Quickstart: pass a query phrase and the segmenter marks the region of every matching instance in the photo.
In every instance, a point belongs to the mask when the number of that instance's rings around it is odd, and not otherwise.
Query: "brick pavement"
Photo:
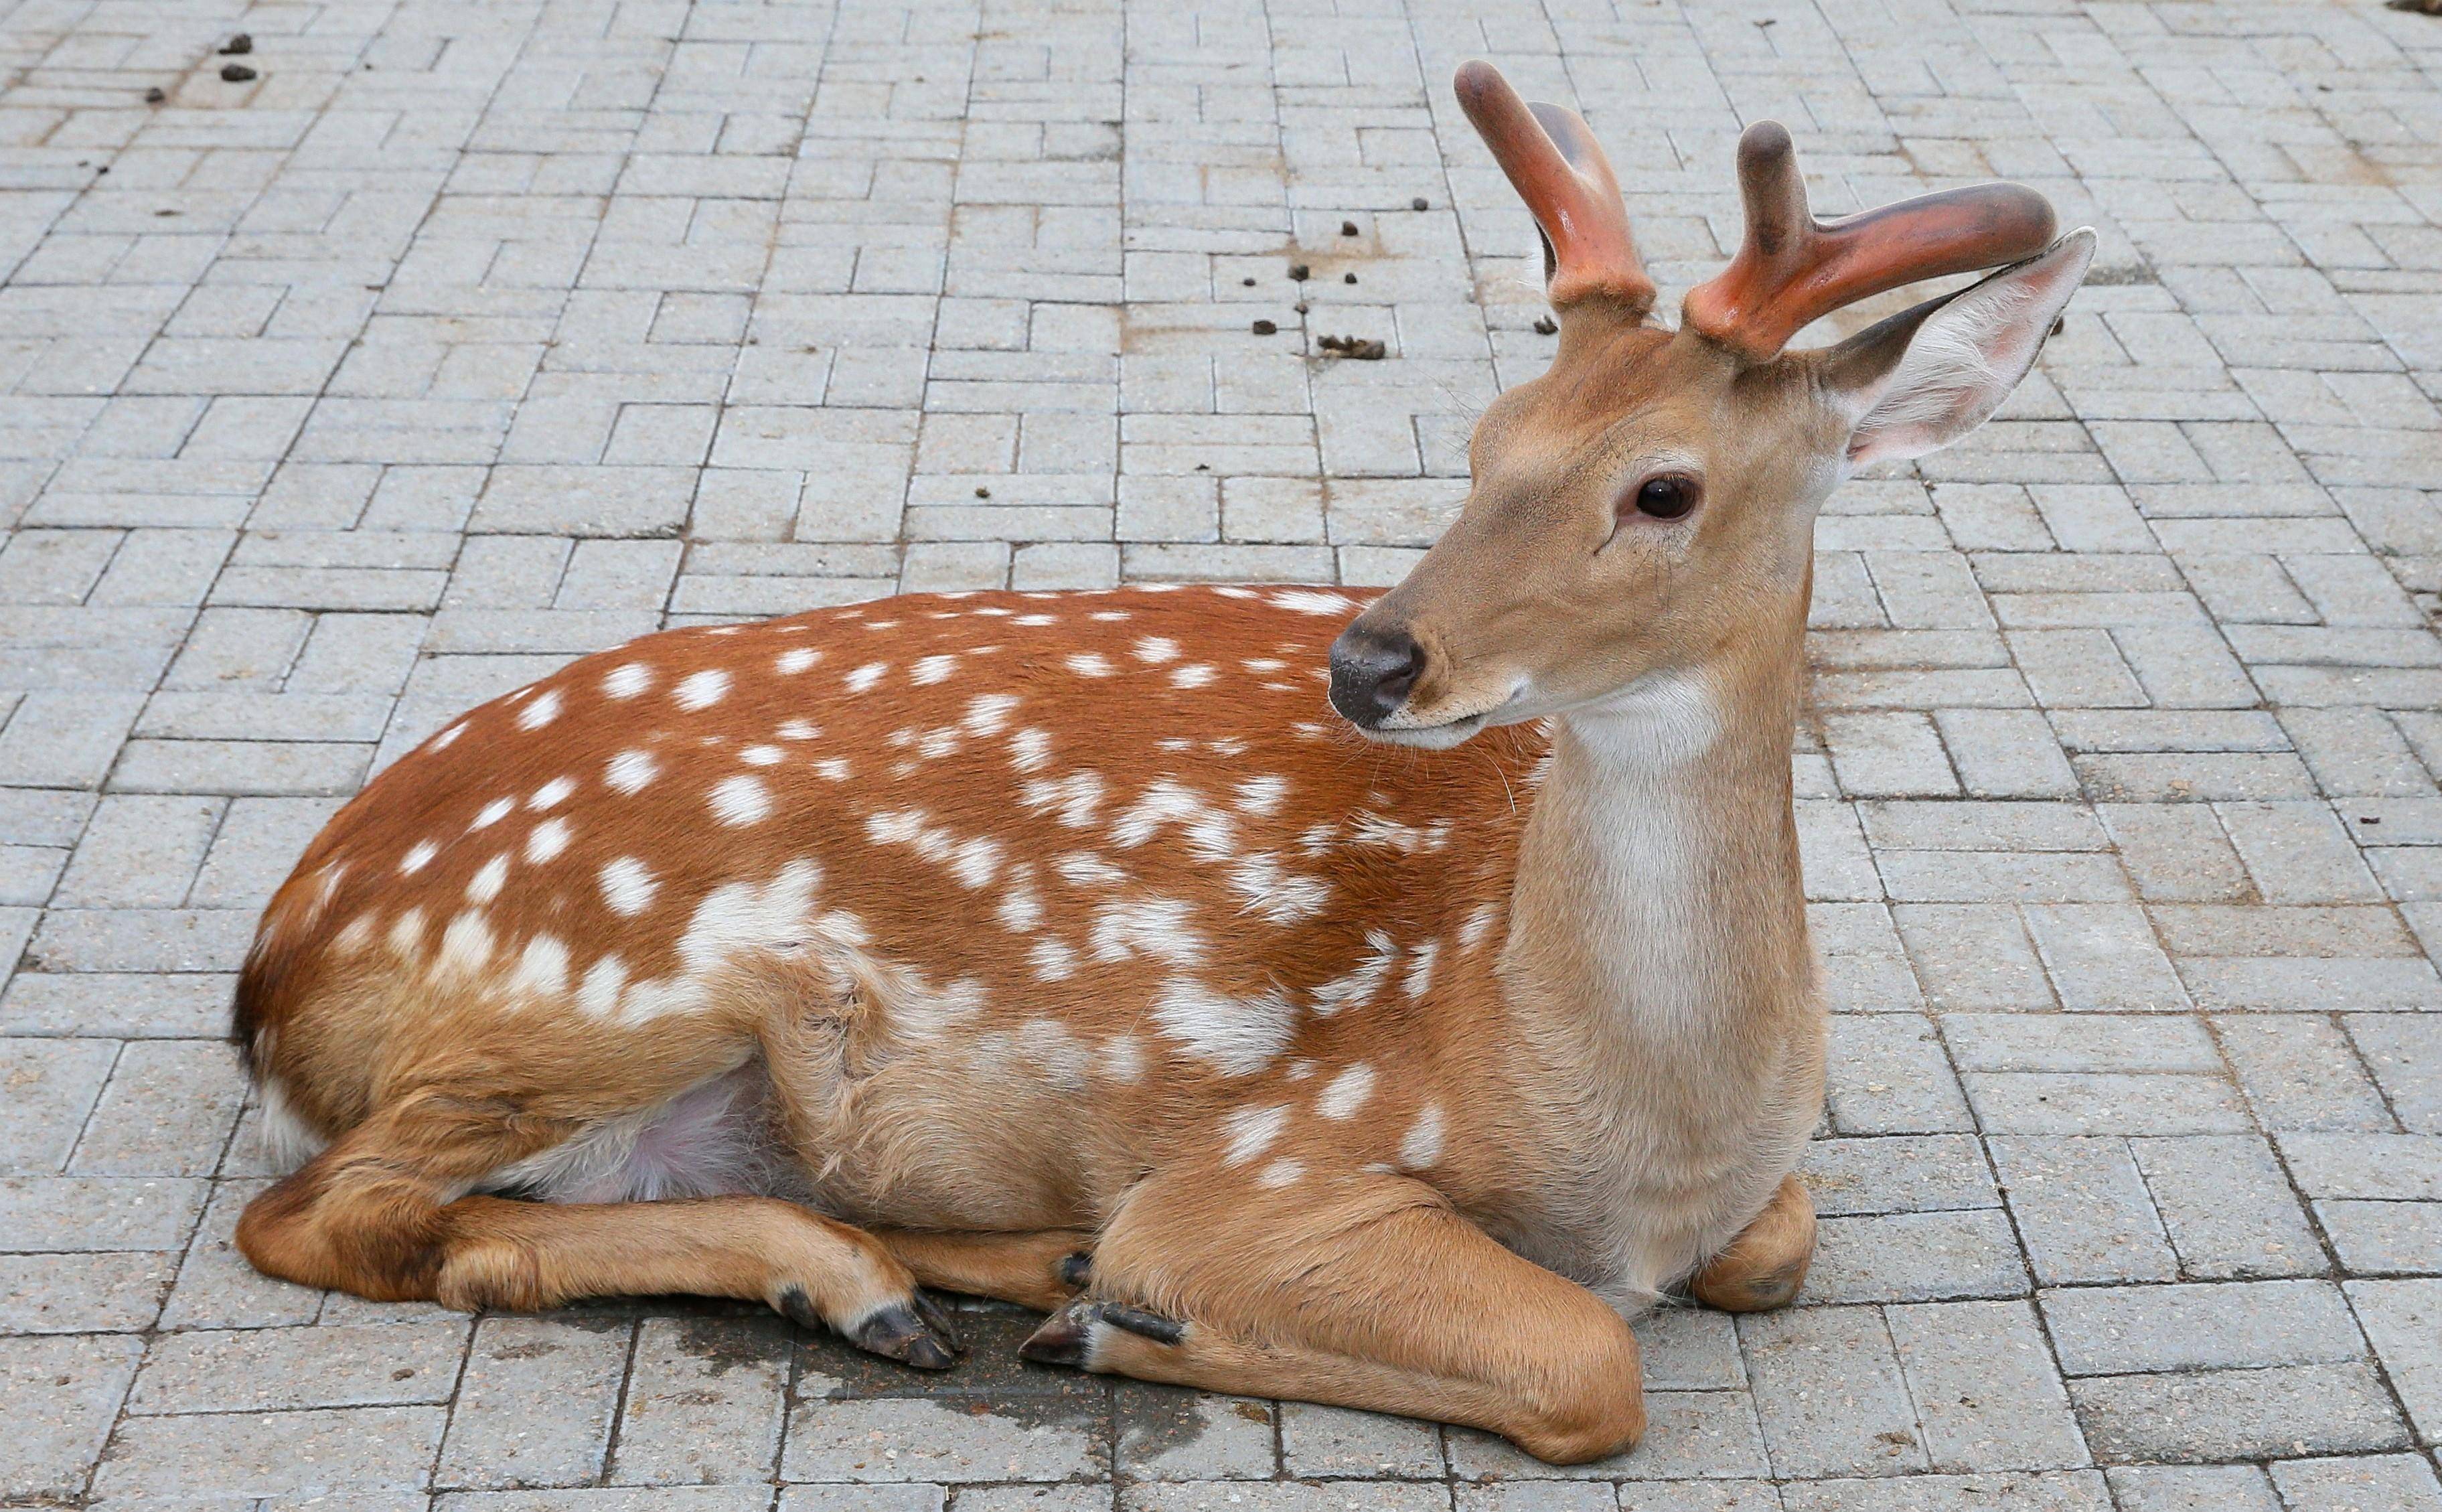
[[[0,1024],[0,1495],[152,1505],[487,1509],[1272,1509],[2435,1512],[2442,1407],[2442,23],[2358,3],[725,3],[667,0],[0,0],[0,927],[14,960]],[[1955,452],[1845,488],[1819,527],[1813,701],[1795,766],[1835,1026],[1831,1108],[1806,1169],[1827,1221],[1806,1307],[1777,1317],[1670,1312],[1647,1324],[1655,1431],[1634,1457],[1560,1472],[1467,1431],[1018,1369],[1014,1312],[979,1312],[986,1359],[927,1382],[735,1308],[667,1303],[482,1320],[310,1293],[248,1273],[227,1238],[264,1175],[221,1021],[253,911],[335,803],[455,709],[640,630],[924,588],[1202,577],[1394,580],[1460,496],[1470,413],[1552,351],[1521,267],[1527,223],[1447,93],[1452,64],[1481,52],[1604,133],[1666,287],[1710,268],[1738,232],[1727,150],[1742,119],[1787,119],[1832,209],[1993,173],[2033,182],[2103,239],[2094,279],[2005,414]],[[1382,338],[1380,363],[1309,356],[1323,333]],[[216,46],[244,29],[256,80],[224,82]]]

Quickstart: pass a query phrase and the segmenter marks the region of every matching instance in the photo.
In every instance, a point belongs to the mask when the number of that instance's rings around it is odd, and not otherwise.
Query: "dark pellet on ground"
[[[1303,282],[1310,278],[1311,270],[1308,264],[1301,263],[1289,264],[1288,277],[1293,281]]]
[[[1295,313],[1302,316],[1309,313],[1309,304],[1304,301],[1300,301],[1294,307]]]
[[[1249,276],[1242,279],[1242,285],[1249,287],[1254,286],[1257,282],[1255,278]]]
[[[252,81],[259,77],[257,71],[249,66],[237,64],[228,64],[220,70],[220,77],[224,82],[240,82]]]
[[[1254,319],[1251,325],[1252,333],[1261,336],[1274,335],[1278,328],[1276,322],[1269,319]]]
[[[165,91],[157,87],[153,87],[146,90],[143,99],[148,103],[159,103],[165,100],[167,97]]]
[[[1425,197],[1419,196],[1412,199],[1411,206],[1412,210],[1421,211],[1429,209],[1429,202]]]
[[[1358,281],[1357,275],[1352,271],[1343,275],[1343,283],[1352,285],[1357,284]]]
[[[1547,316],[1538,319],[1533,324],[1533,329],[1539,334],[1549,336],[1555,334],[1558,329],[1556,321]]]
[[[974,490],[975,498],[982,499],[988,499],[992,497],[990,488],[983,486],[978,486]]]
[[[250,54],[253,49],[253,41],[250,34],[239,33],[231,37],[219,50],[221,56],[242,56]]]
[[[1343,220],[1340,227],[1340,232],[1342,236],[1353,237],[1360,234],[1358,226],[1352,221]]]
[[[1378,339],[1341,336],[1325,335],[1318,337],[1316,343],[1321,350],[1356,360],[1380,360],[1386,355],[1385,342]]]

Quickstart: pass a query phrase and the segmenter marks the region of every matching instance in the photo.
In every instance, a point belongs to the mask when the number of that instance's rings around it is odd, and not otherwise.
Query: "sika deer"
[[[1556,1462],[1611,1454],[1644,1429],[1631,1313],[1680,1283],[1722,1308],[1786,1303],[1812,1256],[1813,1215],[1791,1173],[1821,1105],[1824,1023],[1813,990],[1789,785],[1815,509],[1858,465],[1923,454],[1972,429],[2023,376],[2092,253],[2028,190],[1989,184],[1818,226],[1780,127],[1759,123],[1740,145],[1746,244],[1664,330],[1604,155],[1576,115],[1522,101],[1487,64],[1467,65],[1458,95],[1540,225],[1562,340],[1550,372],[1500,396],[1476,430],[1466,509],[1403,584],[1376,600],[1317,588],[936,595],[643,638],[472,711],[382,774],[318,837],[267,910],[239,986],[236,1022],[273,1125],[314,1155],[246,1211],[238,1242],[265,1272],[371,1297],[529,1309],[592,1294],[692,1292],[756,1300],[916,1365],[947,1365],[957,1345],[920,1284],[1057,1309],[1026,1348],[1031,1357],[1221,1391],[1338,1403],[1478,1425]],[[1784,354],[1791,334],[1842,303],[1923,277],[2015,264],[1824,350]]]

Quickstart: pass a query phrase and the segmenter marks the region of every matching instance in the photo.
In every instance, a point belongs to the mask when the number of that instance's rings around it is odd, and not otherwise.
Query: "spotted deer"
[[[1458,72],[1457,97],[1536,218],[1560,340],[1549,372],[1499,396],[1475,429],[1465,508],[1394,591],[1228,587],[917,595],[743,625],[671,629],[582,660],[454,720],[374,780],[314,841],[266,910],[238,986],[235,1023],[273,1132],[303,1162],[246,1210],[237,1243],[264,1272],[367,1297],[525,1310],[600,1294],[695,1293],[756,1301],[914,1366],[947,1367],[960,1347],[930,1287],[1048,1309],[1028,1357],[1226,1393],[1315,1400],[1474,1425],[1561,1463],[1619,1452],[1644,1431],[1633,1313],[1676,1289],[1730,1310],[1787,1303],[1813,1255],[1814,1216],[1793,1170],[1821,1107],[1825,1033],[1805,920],[1790,782],[1815,511],[1855,467],[1926,453],[1979,425],[2025,373],[2092,255],[2031,190],[1986,184],[1818,224],[1781,126],[1756,124],[1739,144],[1744,245],[1665,328],[1611,168],[1578,116],[1523,100],[1480,62]],[[1797,330],[1845,304],[1920,278],[2002,267],[1821,350],[1784,351]]]

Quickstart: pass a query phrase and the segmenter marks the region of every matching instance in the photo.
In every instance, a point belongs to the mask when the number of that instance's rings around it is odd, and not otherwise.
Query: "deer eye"
[[[1676,519],[1688,514],[1701,500],[1702,488],[1697,479],[1683,473],[1665,473],[1644,479],[1624,501],[1619,513],[1626,515],[1629,507],[1645,516],[1661,519]]]

